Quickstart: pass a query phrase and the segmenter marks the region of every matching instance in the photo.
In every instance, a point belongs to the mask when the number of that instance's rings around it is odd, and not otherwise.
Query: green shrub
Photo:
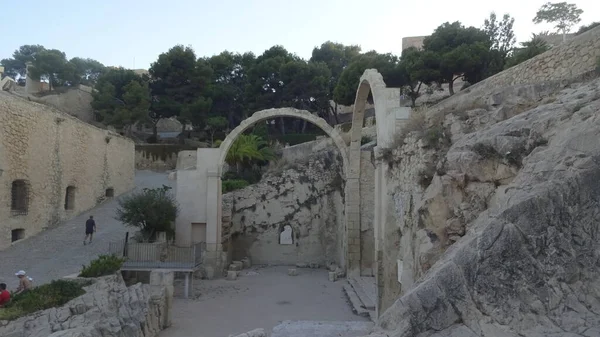
[[[170,193],[171,187],[164,185],[162,187],[150,189],[146,188],[129,196],[125,197],[118,202],[119,206],[116,212],[116,219],[129,226],[136,227],[141,230],[146,237],[152,239],[157,232],[166,232],[168,238],[174,237],[174,230],[173,225],[178,213],[178,206],[174,196]]]
[[[0,320],[13,320],[31,313],[42,310],[63,305],[69,301],[84,294],[83,287],[87,285],[79,282],[66,280],[56,280],[48,284],[42,285],[22,294],[14,295],[6,307],[0,310]]]
[[[96,259],[91,261],[88,266],[84,266],[79,276],[80,277],[90,278],[104,276],[113,274],[119,270],[122,266],[124,259],[118,257],[114,255],[101,255]]]
[[[222,193],[227,193],[236,190],[241,189],[249,185],[248,181],[240,179],[233,179],[229,180],[223,180],[222,183]]]

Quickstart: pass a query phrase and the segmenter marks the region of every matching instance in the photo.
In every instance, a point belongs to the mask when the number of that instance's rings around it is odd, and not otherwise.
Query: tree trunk
[[[157,126],[158,120],[154,121],[153,122],[153,136],[155,140],[155,142],[158,142],[158,137]]]
[[[335,124],[333,125],[335,125],[339,124],[339,119],[337,111],[338,109],[338,104],[334,102],[335,106],[333,107],[330,106],[331,111],[332,109],[332,114],[334,118]]]
[[[280,130],[282,135],[285,135],[286,134],[285,130],[285,126],[284,119],[283,117],[280,117]]]
[[[449,85],[449,90],[450,96],[454,95],[454,90],[453,85],[454,79],[453,79],[448,83]]]

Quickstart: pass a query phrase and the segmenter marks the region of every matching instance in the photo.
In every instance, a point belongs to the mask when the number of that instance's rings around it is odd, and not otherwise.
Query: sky
[[[515,18],[514,29],[518,42],[527,41],[533,33],[554,29],[550,24],[535,25],[531,22],[539,8],[547,0],[454,0],[403,1],[397,0],[195,0],[68,0],[52,1],[42,0],[18,1],[4,0],[2,10],[15,20],[5,20],[0,46],[0,59],[10,57],[15,49],[24,44],[40,44],[49,49],[63,50],[69,58],[76,57],[93,58],[108,66],[120,66],[137,69],[149,67],[161,53],[178,44],[192,47],[198,56],[210,56],[226,50],[234,52],[252,51],[257,55],[274,45],[282,45],[288,50],[306,59],[310,58],[313,48],[328,40],[345,44],[361,45],[363,51],[374,50],[378,52],[400,54],[402,37],[428,35],[443,22],[459,21],[468,26],[482,27],[484,19],[493,11],[499,16],[507,12]],[[600,0],[577,0],[569,1],[584,10],[581,25],[600,20]],[[13,28],[6,28],[10,21]]]

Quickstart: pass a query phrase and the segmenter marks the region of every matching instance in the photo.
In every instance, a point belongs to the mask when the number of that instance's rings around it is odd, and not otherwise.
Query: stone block
[[[296,267],[299,268],[308,268],[308,264],[306,263],[296,263]]]
[[[250,258],[246,257],[247,258],[242,259],[243,267],[245,269],[250,268],[252,266]]]
[[[318,269],[320,267],[319,263],[310,263],[309,265],[311,269]]]
[[[238,273],[237,271],[233,271],[231,270],[227,272],[227,280],[236,280],[238,275]]]
[[[297,269],[288,269],[288,275],[291,276],[297,276],[298,274]]]
[[[238,268],[240,269],[234,269],[237,270],[242,270],[244,267],[244,265],[242,261],[232,261],[232,263],[231,264],[236,266]]]
[[[337,280],[337,273],[335,272],[330,272],[328,273],[329,277],[329,281],[334,282]]]
[[[238,264],[236,264],[232,263],[231,265],[230,263],[228,270],[231,271],[238,271],[242,270],[243,264],[242,265]]]

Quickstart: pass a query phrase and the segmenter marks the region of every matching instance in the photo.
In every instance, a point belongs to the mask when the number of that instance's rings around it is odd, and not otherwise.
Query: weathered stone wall
[[[95,118],[91,103],[93,99],[91,93],[91,87],[80,86],[76,88],[71,88],[63,92],[50,94],[39,97],[32,98],[34,101],[48,105],[56,108],[78,118],[85,122],[89,123],[96,120]]]
[[[11,231],[15,229],[24,229],[24,237],[30,236],[93,207],[106,198],[107,189],[113,189],[114,197],[133,188],[134,172],[134,142],[113,133],[89,125],[69,115],[43,105],[26,101],[18,97],[5,93],[0,94],[0,250],[11,244]],[[26,200],[26,210],[17,214],[12,211],[12,185],[15,180],[25,180],[27,187]],[[69,186],[75,187],[72,196],[73,203],[65,210],[67,190]]]
[[[135,168],[141,170],[165,171],[172,170],[176,168],[178,154],[180,151],[195,150],[195,147],[175,144],[137,144],[135,147]]]
[[[231,238],[232,259],[240,259],[247,256],[251,258],[253,263],[260,264],[291,265],[298,263],[318,263],[322,265],[333,262],[340,265],[340,257],[343,252],[342,244],[344,229],[343,218],[344,206],[343,183],[341,164],[337,149],[329,149],[308,158],[304,163],[295,163],[277,172],[266,174],[259,183],[224,195],[224,209],[231,208],[232,218],[230,228],[224,228],[225,241]],[[291,225],[293,245],[280,244],[280,235],[286,225]]]
[[[292,162],[301,161],[306,162],[306,158],[317,152],[319,152],[329,147],[333,147],[334,145],[332,140],[328,137],[324,137],[324,138],[287,147],[281,149],[281,159],[288,162]]]

